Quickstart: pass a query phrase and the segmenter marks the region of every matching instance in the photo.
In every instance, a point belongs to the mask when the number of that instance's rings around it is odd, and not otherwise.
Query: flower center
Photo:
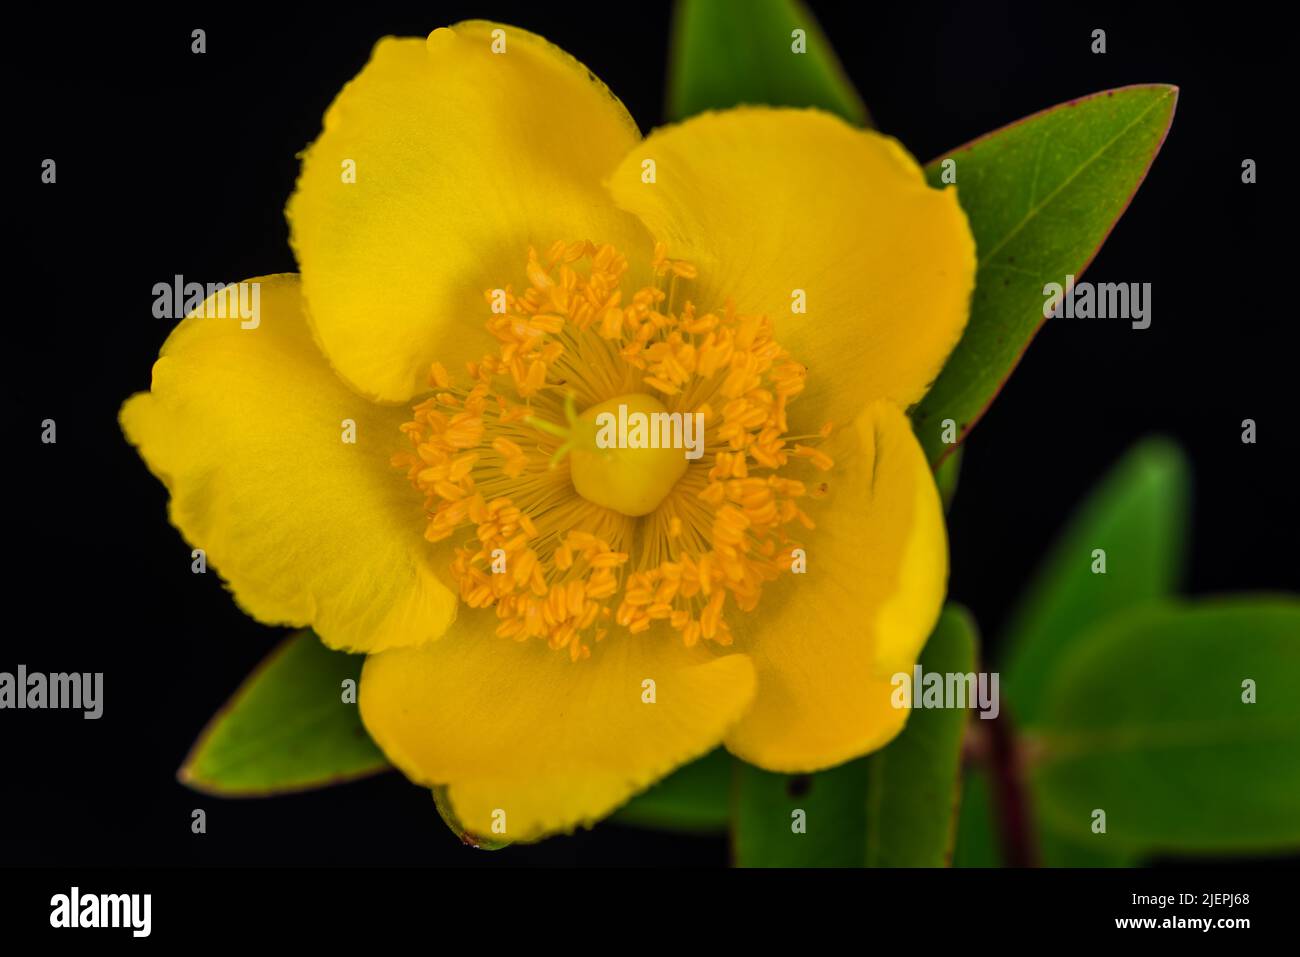
[[[588,408],[578,419],[575,431],[581,430],[582,441],[576,441],[571,453],[570,472],[574,489],[587,500],[628,516],[643,516],[655,510],[687,470],[691,449],[688,444],[698,413],[670,413],[659,399],[645,393],[632,393],[613,398]],[[703,440],[702,427],[698,439]]]
[[[825,471],[834,463],[812,444],[830,433],[829,423],[812,436],[789,436],[786,405],[803,390],[806,371],[773,338],[769,320],[725,309],[700,314],[690,301],[676,309],[678,285],[695,277],[695,267],[654,250],[655,284],[625,297],[620,284],[628,263],[614,248],[581,241],[529,252],[526,290],[488,289],[488,331],[501,343],[497,351],[467,366],[469,387],[459,387],[436,362],[429,375],[434,394],[414,407],[412,420],[401,426],[412,447],[392,457],[426,499],[428,541],[440,542],[461,534],[449,564],[463,601],[472,608],[495,608],[498,635],[522,641],[540,637],[578,661],[615,627],[638,634],[664,621],[689,647],[702,640],[729,645],[728,607],[745,614],[757,606],[764,583],[793,570],[797,542],[789,532],[815,527],[798,500],[825,492],[824,482],[808,487],[796,473],[810,466]]]

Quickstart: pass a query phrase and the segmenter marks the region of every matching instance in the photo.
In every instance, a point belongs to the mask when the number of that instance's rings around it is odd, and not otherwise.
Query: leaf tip
[[[446,825],[464,845],[479,850],[496,851],[509,846],[510,841],[489,838],[470,831],[462,825],[451,804],[448,785],[439,785],[430,790],[438,813]]]

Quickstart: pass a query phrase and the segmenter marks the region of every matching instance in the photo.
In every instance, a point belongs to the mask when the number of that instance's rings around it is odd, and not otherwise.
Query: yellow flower
[[[935,485],[903,410],[922,396],[962,332],[974,279],[974,244],[953,190],[934,191],[899,143],[813,110],[746,108],[703,115],[642,137],[621,103],[579,63],[541,38],[511,27],[469,21],[420,39],[385,39],[327,112],[287,210],[301,274],[262,277],[258,324],[190,315],[164,343],[149,392],[131,397],[120,415],[127,436],[171,493],[170,519],[223,576],[243,609],[263,622],[312,627],[329,646],[368,654],[361,683],[361,716],[377,744],[410,779],[433,788],[469,833],[526,841],[595,821],[668,772],[718,745],[763,768],[794,773],[825,768],[880,747],[900,731],[907,713],[890,707],[890,676],[911,668],[938,615],[947,582],[946,532]],[[702,414],[705,454],[688,460],[679,449],[595,449],[593,415],[622,404],[633,411]]]

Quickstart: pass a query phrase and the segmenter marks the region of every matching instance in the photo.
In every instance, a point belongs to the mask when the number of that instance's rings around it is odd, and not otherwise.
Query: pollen
[[[703,641],[725,646],[733,641],[727,618],[756,609],[765,584],[791,571],[798,538],[816,527],[803,508],[810,476],[834,463],[817,445],[831,433],[829,423],[813,435],[790,436],[786,408],[804,388],[807,371],[775,339],[767,317],[737,313],[731,303],[701,313],[681,289],[696,277],[695,267],[656,247],[651,263],[655,282],[624,295],[628,261],[613,246],[557,241],[542,254],[529,249],[523,287],[487,290],[487,330],[499,345],[457,378],[436,362],[429,372],[430,393],[401,428],[410,445],[391,459],[423,497],[428,518],[424,538],[449,545],[450,573],[466,606],[495,609],[497,635],[520,641],[541,640],[577,662],[612,633],[675,632],[688,647]]]

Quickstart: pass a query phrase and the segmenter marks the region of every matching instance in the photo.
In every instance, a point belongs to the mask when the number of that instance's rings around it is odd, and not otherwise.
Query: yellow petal
[[[806,536],[807,572],[784,576],[766,588],[756,613],[733,618],[738,647],[753,656],[759,685],[753,706],[727,737],[727,748],[744,760],[773,771],[806,772],[832,766],[882,746],[901,730],[908,712],[891,706],[892,675],[912,668],[939,615],[947,582],[947,547],[942,507],[928,466],[904,414],[890,403],[876,402],[826,444],[835,462],[827,496],[810,512],[819,525]]]
[[[688,259],[699,268],[699,281],[684,294],[703,308],[720,308],[730,299],[741,313],[765,313],[774,320],[776,336],[810,371],[807,390],[791,410],[800,419],[814,413],[841,423],[851,420],[868,400],[885,397],[904,407],[921,398],[959,338],[966,321],[975,272],[974,242],[953,190],[931,190],[917,164],[894,139],[851,127],[829,114],[808,110],[746,108],[702,115],[656,132],[628,153],[607,185],[618,204],[638,214],[672,257]],[[655,183],[644,183],[643,162],[654,159]],[[794,313],[800,290],[806,298],[806,314]]]
[[[536,641],[518,643],[492,634],[496,619],[485,611],[465,611],[442,641],[419,648],[399,649],[368,657],[362,676],[360,706],[365,726],[390,760],[412,780],[430,786],[445,784],[452,813],[469,833],[509,841],[527,841],[596,821],[663,775],[714,748],[753,696],[753,667],[744,655],[716,656],[701,648],[686,650],[674,636],[612,634],[593,649],[592,657],[578,663]],[[505,833],[493,830],[494,812],[504,812]],[[653,681],[654,703],[645,703],[647,681]]]
[[[326,113],[322,135],[304,154],[301,175],[287,211],[315,334],[333,365],[358,391],[381,400],[398,402],[426,389],[429,366],[436,359],[454,373],[492,347],[482,323],[490,315],[484,292],[510,284],[522,289],[528,247],[543,250],[557,239],[614,242],[627,255],[650,256],[650,239],[635,218],[615,208],[600,183],[640,135],[622,104],[577,61],[541,38],[517,28],[482,22],[468,22],[433,32],[427,40],[387,38],[378,43],[367,66],[343,90]],[[505,52],[493,53],[495,30],[504,31]],[[355,182],[344,181],[347,163],[354,163]]]
[[[244,329],[238,319],[186,317],[169,336],[153,369],[152,391],[135,395],[124,404],[119,419],[128,438],[171,493],[170,519],[193,546],[206,550],[207,561],[228,582],[240,606],[265,623],[312,627],[332,647],[367,652],[439,637],[455,615],[456,597],[435,575],[433,549],[424,539],[422,500],[388,459],[393,451],[410,448],[397,429],[408,413],[375,405],[348,390],[330,370],[306,328],[297,276],[281,275],[249,281],[260,283],[260,323]],[[355,444],[344,442],[344,419],[355,422]]]

